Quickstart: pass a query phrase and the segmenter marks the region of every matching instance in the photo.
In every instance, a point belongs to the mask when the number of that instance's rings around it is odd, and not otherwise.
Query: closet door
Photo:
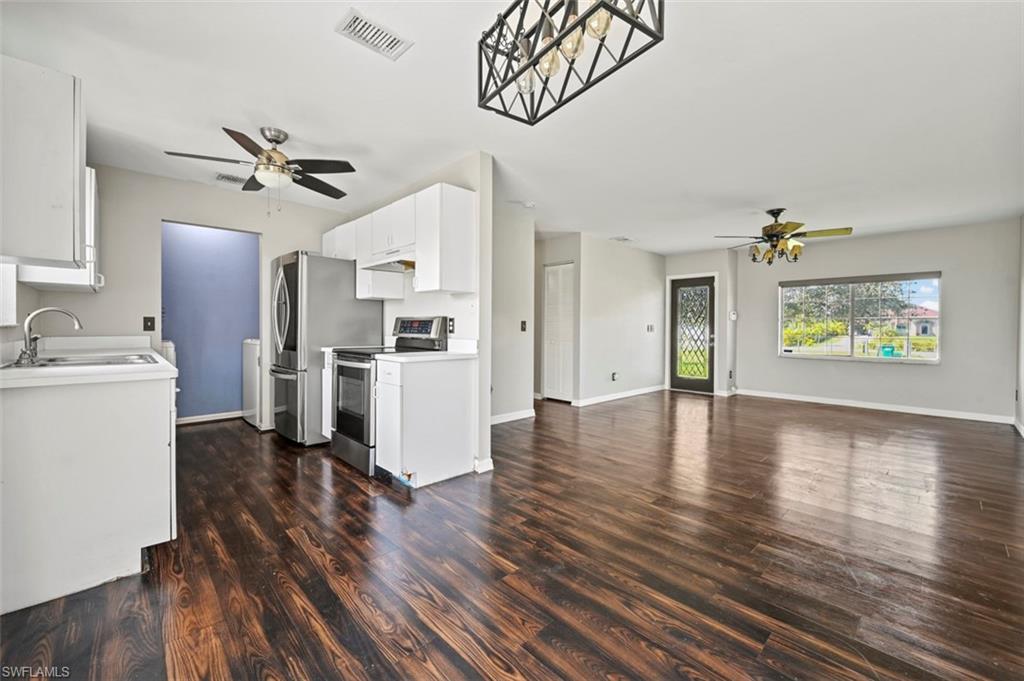
[[[574,351],[575,334],[574,313],[575,287],[575,263],[544,266],[544,305],[543,394],[545,398],[571,401],[573,397]]]

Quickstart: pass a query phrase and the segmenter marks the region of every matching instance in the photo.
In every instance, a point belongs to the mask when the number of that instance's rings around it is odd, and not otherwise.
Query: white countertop
[[[153,349],[136,347],[120,348],[104,348],[100,349],[73,349],[40,351],[39,357],[95,355],[99,356],[110,355],[145,354],[155,357],[156,363],[122,365],[76,366],[8,367],[0,369],[0,389],[4,389],[96,383],[167,379],[177,378],[178,370]]]
[[[373,355],[374,359],[400,363],[427,362],[450,361],[477,359],[479,355],[475,352],[441,351],[424,351],[420,352],[408,351],[397,353],[380,353]],[[322,347],[321,351],[325,353],[332,353],[337,347]]]
[[[425,351],[420,352],[382,353],[374,356],[376,360],[400,363],[410,363],[467,360],[478,359],[477,353],[452,352],[448,351]]]

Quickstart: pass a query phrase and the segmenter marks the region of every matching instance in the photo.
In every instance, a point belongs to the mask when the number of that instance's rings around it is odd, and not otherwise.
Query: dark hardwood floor
[[[178,449],[179,539],[152,551],[152,571],[2,617],[2,664],[69,667],[73,679],[583,678],[1024,679],[1024,442],[1007,426],[740,397],[712,399],[683,394],[656,393],[581,409],[557,403],[537,403],[538,418],[494,427],[494,473],[464,477],[419,491],[411,504],[356,475],[320,448],[302,450],[236,421],[180,428]]]

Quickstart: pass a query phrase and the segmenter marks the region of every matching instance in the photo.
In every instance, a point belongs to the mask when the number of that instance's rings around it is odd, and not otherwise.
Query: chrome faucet
[[[72,319],[75,330],[81,330],[83,327],[78,317],[73,313],[65,309],[54,307],[46,307],[35,310],[27,316],[23,323],[24,339],[24,347],[21,351],[15,365],[21,367],[35,365],[37,356],[37,344],[41,336],[32,334],[32,323],[37,316],[47,312],[55,312],[63,314]]]

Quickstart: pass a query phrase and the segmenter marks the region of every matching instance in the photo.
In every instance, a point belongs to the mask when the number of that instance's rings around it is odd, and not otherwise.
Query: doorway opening
[[[571,401],[574,397],[575,333],[575,309],[576,265],[571,263],[544,265],[543,334],[542,374],[542,398]]]
[[[178,373],[178,422],[191,422],[241,417],[243,408],[243,340],[259,338],[260,320],[259,276],[260,272],[260,234],[203,226],[166,221],[162,224],[161,279],[162,339],[174,342]]]
[[[714,394],[715,338],[715,277],[684,278],[671,280],[669,303],[670,307],[671,331],[669,361],[669,384],[672,389]]]

